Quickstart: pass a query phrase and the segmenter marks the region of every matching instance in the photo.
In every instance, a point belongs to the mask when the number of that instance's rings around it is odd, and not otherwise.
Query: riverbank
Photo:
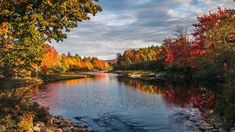
[[[126,77],[135,78],[146,80],[160,79],[164,79],[164,75],[165,73],[155,71],[147,70],[124,70],[126,71],[121,70],[118,70],[114,71],[108,71],[111,73],[115,73]]]
[[[50,118],[46,124],[42,122],[39,122],[35,123],[34,127],[30,130],[28,131],[39,132],[88,132],[88,127],[85,125],[84,125],[77,123],[71,122],[71,121],[60,116],[50,116]],[[94,130],[93,130],[91,131],[96,131]]]
[[[87,74],[83,74],[79,72],[63,72],[65,73],[60,73],[46,74],[48,75],[44,74],[40,75],[41,80],[42,79],[44,83],[53,82],[66,80],[77,79],[86,78],[93,77],[93,75]]]
[[[18,126],[8,126],[1,124],[0,125],[0,132],[18,131],[31,132],[87,132],[89,131],[94,132],[97,130],[93,129],[89,130],[87,125],[84,125],[79,123],[71,122],[70,120],[66,119],[61,116],[55,116],[49,115],[49,118],[47,122],[42,122],[40,121],[32,123],[28,122],[25,122],[24,127],[25,128],[22,128],[18,129]]]
[[[84,132],[88,131],[87,126],[77,123],[71,122],[70,120],[63,118],[59,116],[54,116],[49,113],[47,108],[42,107],[37,103],[32,102],[29,97],[33,95],[35,91],[39,91],[36,87],[44,83],[60,81],[64,80],[77,79],[92,77],[92,75],[84,74],[77,72],[68,72],[66,73],[56,73],[45,75],[40,75],[39,78],[33,78],[29,77],[21,78],[13,78],[3,83],[1,83],[0,94],[0,132],[16,131],[37,132],[68,132],[72,131],[73,132]]]
[[[93,77],[93,75],[87,74],[83,74],[79,72],[65,72],[61,73],[56,73],[44,74],[40,74],[39,77],[15,77],[8,80],[6,80],[2,79],[0,88],[12,88],[27,87],[40,85],[44,83],[54,82],[59,81],[67,80],[76,79],[86,78]]]

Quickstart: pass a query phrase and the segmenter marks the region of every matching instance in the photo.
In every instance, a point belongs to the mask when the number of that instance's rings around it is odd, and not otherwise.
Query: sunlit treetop
[[[78,22],[80,22],[84,20],[88,20],[90,15],[94,15],[102,10],[100,6],[96,5],[92,0],[0,0],[0,25],[4,22],[10,23],[16,35],[17,33],[20,37],[23,33],[20,30],[23,28],[30,28],[39,31],[41,39],[49,40],[54,39],[57,41],[63,40],[63,38],[66,38],[65,31],[70,31],[70,29],[76,27]]]

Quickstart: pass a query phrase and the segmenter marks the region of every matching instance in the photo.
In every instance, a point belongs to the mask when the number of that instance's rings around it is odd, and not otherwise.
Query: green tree
[[[42,56],[44,43],[51,40],[62,41],[66,36],[66,32],[68,32],[73,28],[77,27],[78,23],[84,20],[89,20],[89,14],[94,15],[102,10],[100,6],[96,5],[92,0],[6,0],[0,0],[0,26],[4,23],[10,24],[6,27],[11,34],[11,40],[7,43],[3,40],[10,35],[1,35],[0,41],[1,43],[0,51],[1,65],[4,72],[11,75],[15,72],[24,69],[31,70],[33,62],[39,64]],[[8,45],[12,45],[9,47]]]

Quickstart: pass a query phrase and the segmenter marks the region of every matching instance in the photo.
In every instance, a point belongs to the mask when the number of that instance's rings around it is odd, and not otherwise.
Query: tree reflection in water
[[[159,85],[153,84],[151,84],[151,82],[144,81],[139,79],[134,79],[119,77],[118,79],[119,81],[124,83],[132,88],[140,91],[143,92],[151,94],[158,94],[162,96],[164,100],[169,106],[173,105],[178,106],[184,108],[192,107],[197,109],[201,112],[205,112],[209,110],[211,110],[215,107],[216,97],[214,92],[210,91],[205,88],[199,88],[191,86],[186,87],[184,86],[176,86],[174,87],[172,86],[159,83]]]

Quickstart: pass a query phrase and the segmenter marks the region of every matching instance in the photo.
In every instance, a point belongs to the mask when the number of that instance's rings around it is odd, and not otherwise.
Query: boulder
[[[77,120],[80,120],[82,118],[79,116],[73,117]]]
[[[56,118],[54,119],[53,120],[53,124],[60,124],[61,120],[62,119],[58,119]]]
[[[59,125],[62,127],[65,127],[71,125],[71,122],[67,120],[62,120]]]
[[[64,127],[62,128],[63,132],[71,132],[71,129],[68,127]]]
[[[72,126],[77,127],[82,127],[81,124],[77,123],[72,123]]]
[[[40,128],[38,126],[34,126],[33,129],[34,132],[40,132]]]
[[[0,125],[0,131],[2,132],[6,131],[6,129],[4,125]]]
[[[74,127],[72,130],[72,132],[86,132],[88,130],[85,128]]]
[[[37,122],[35,126],[40,127],[45,127],[45,124],[42,122]]]
[[[64,131],[60,128],[59,128],[54,131],[56,132],[62,132]]]
[[[199,129],[204,131],[207,130],[211,130],[215,127],[213,126],[214,125],[204,122],[199,125]]]
[[[48,128],[47,127],[45,132],[54,132],[54,131]]]

